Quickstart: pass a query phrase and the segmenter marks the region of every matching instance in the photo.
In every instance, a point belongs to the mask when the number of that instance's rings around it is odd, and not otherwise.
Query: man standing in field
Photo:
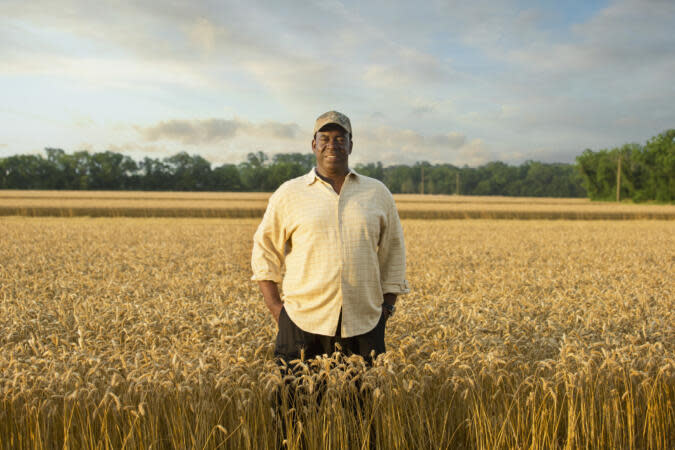
[[[343,353],[361,355],[371,365],[372,358],[385,351],[384,335],[386,321],[394,312],[397,295],[409,292],[405,276],[405,252],[402,228],[392,195],[380,181],[358,174],[347,165],[353,146],[351,122],[345,115],[331,110],[317,118],[311,145],[316,158],[316,167],[305,175],[286,182],[270,197],[266,212],[255,234],[252,256],[253,280],[257,280],[266,304],[278,325],[274,356],[285,361],[332,353],[340,348]],[[283,301],[279,288],[280,282],[283,288]]]

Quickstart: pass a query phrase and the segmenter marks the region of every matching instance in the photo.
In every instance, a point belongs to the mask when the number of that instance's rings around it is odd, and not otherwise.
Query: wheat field
[[[36,191],[2,190],[0,194],[0,216],[115,217],[190,217],[213,218],[262,218],[270,193],[265,193],[101,191]],[[675,220],[675,205],[617,203],[613,202],[592,202],[588,199],[574,198],[543,198],[396,194],[395,198],[401,219],[513,219],[618,220],[652,219]]]
[[[673,289],[675,225],[672,221],[404,220],[411,293],[400,298],[396,314],[387,324],[387,350],[368,371],[358,359],[327,358],[301,363],[307,369],[293,381],[301,386],[293,409],[288,403],[277,413],[271,406],[276,392],[285,386],[272,358],[276,327],[250,278],[249,257],[257,219],[139,218],[50,218],[0,217],[0,449],[156,449],[160,448],[237,449],[276,448],[285,436],[287,448],[485,449],[675,449],[675,294]],[[320,381],[326,386],[322,403],[316,402]]]

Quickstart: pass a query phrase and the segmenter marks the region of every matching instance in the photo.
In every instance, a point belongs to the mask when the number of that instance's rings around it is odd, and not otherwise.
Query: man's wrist
[[[392,316],[394,313],[396,308],[394,304],[384,303],[382,305],[383,310],[388,317]]]

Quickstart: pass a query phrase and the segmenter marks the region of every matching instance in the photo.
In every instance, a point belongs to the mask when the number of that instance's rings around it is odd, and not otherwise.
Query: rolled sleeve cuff
[[[406,294],[410,292],[409,285],[406,279],[399,283],[391,283],[387,282],[382,284],[382,292],[386,294],[387,293],[395,294],[399,295],[402,294]]]
[[[254,273],[252,277],[251,278],[252,281],[272,281],[277,283],[281,283],[282,279],[282,277],[280,274],[271,272],[261,272],[257,273]]]

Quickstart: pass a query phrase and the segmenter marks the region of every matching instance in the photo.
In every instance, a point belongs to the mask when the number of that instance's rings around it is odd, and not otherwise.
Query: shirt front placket
[[[341,208],[344,203],[343,199],[349,182],[350,175],[348,174],[345,178],[339,195],[329,183],[319,178],[318,180],[330,196],[335,205],[335,222],[337,233],[337,246],[340,252],[339,269],[339,296],[341,300],[340,310],[342,310],[341,331],[341,335],[344,335],[344,321],[345,323],[344,310],[343,269],[346,262],[347,251],[346,251],[343,226],[345,226]]]
[[[349,183],[350,176],[349,174],[345,177],[337,202],[336,214],[338,237],[338,244],[340,251],[340,262],[339,271],[340,287],[339,285],[341,302],[340,308],[342,312],[341,328],[340,332],[341,336],[344,336],[345,311],[344,306],[345,302],[343,284],[344,286],[343,271],[344,267],[347,262],[347,251],[345,243],[345,222],[343,214],[343,208],[345,201],[346,193]]]

